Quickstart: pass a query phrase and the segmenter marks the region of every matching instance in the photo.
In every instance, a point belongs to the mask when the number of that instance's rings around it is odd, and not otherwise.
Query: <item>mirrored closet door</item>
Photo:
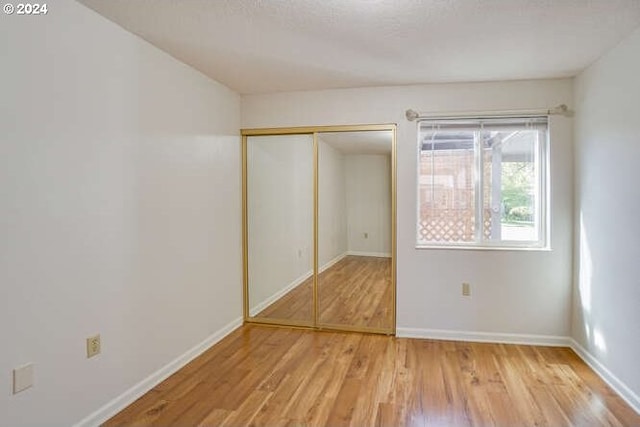
[[[243,176],[244,302],[245,322],[251,322],[393,334],[395,330],[395,125],[362,125],[356,126],[243,130]]]
[[[379,330],[388,329],[392,326],[393,299],[392,294],[392,163],[393,131],[355,131],[351,132],[325,132],[317,134],[319,175],[318,186],[318,323],[326,327],[355,329],[368,328]]]
[[[246,245],[249,316],[253,318],[292,321],[298,324],[313,325],[313,289],[314,265],[313,261],[314,223],[314,151],[312,135],[248,136],[246,144],[246,194],[247,234]]]

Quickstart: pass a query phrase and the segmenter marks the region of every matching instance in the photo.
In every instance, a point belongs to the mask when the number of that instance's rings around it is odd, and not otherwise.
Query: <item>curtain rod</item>
[[[420,113],[412,109],[408,109],[405,114],[408,121],[413,121],[419,119],[445,119],[468,118],[490,118],[527,117],[553,115],[561,115],[567,117],[571,117],[574,113],[564,104],[562,104],[550,109],[513,110],[499,111],[477,111],[449,112],[441,113],[437,112],[425,113]]]

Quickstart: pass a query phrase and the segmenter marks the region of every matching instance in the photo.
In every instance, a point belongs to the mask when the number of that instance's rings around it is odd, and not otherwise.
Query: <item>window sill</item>
[[[552,252],[551,248],[547,246],[541,247],[515,246],[489,246],[467,245],[416,245],[414,249],[421,250],[460,250],[483,251],[513,251],[536,252]]]

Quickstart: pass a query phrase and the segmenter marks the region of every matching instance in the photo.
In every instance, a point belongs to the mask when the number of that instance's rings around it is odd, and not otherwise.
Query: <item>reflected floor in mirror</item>
[[[327,324],[375,328],[392,328],[392,301],[391,258],[356,256],[347,256],[319,274],[318,282],[319,322]],[[312,318],[311,307],[313,281],[311,277],[255,316],[282,319],[305,319]]]

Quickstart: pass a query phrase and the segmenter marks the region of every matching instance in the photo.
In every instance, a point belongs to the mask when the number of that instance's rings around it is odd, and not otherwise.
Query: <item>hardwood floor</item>
[[[392,303],[391,258],[347,256],[318,276],[319,322],[325,324],[357,326],[375,328],[392,328]],[[308,279],[259,313],[256,317],[265,317],[294,320],[312,320],[312,279]]]
[[[348,426],[639,426],[640,417],[568,348],[562,348],[407,339],[386,336],[336,332],[324,332],[253,325],[244,325],[107,422],[105,426]]]
[[[375,328],[392,328],[392,299],[391,258],[348,256],[329,269],[320,274],[318,278],[319,323],[370,327]]]

